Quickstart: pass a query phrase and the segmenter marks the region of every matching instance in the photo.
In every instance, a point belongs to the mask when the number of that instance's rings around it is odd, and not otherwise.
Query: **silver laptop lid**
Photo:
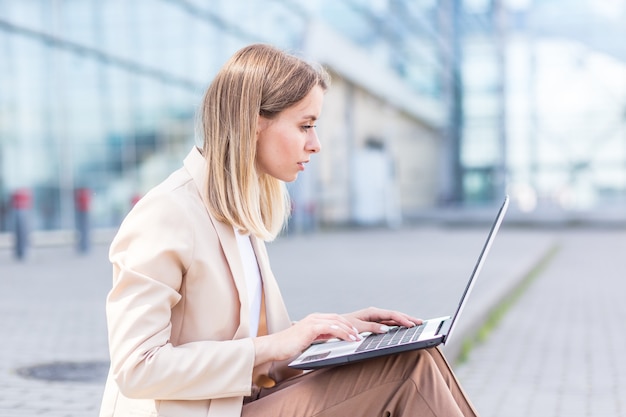
[[[467,285],[461,298],[456,311],[452,318],[445,323],[440,332],[442,334],[444,334],[443,344],[447,343],[455,327],[458,318],[461,314],[466,304],[470,294],[474,286],[476,279],[482,268],[485,260],[507,211],[509,203],[509,196],[506,195],[490,231]]]

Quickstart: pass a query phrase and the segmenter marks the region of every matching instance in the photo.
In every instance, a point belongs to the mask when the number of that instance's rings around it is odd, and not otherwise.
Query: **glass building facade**
[[[138,197],[176,168],[194,142],[194,115],[204,90],[223,62],[238,48],[253,42],[267,42],[293,51],[308,50],[314,22],[323,22],[349,44],[402,82],[407,94],[434,104],[442,123],[427,127],[440,149],[441,167],[421,174],[441,177],[429,203],[432,207],[449,202],[472,204],[492,201],[504,192],[511,192],[522,208],[532,210],[547,201],[568,209],[622,201],[626,194],[626,97],[625,52],[616,37],[598,41],[593,31],[607,26],[622,34],[617,16],[623,16],[623,9],[603,11],[589,1],[570,2],[553,0],[534,3],[527,1],[434,0],[418,1],[386,0],[281,0],[253,1],[213,0],[0,0],[0,232],[12,229],[14,197],[24,190],[32,197],[31,214],[32,228],[42,230],[74,228],[77,190],[89,189],[92,226],[115,227]],[[591,11],[596,18],[584,38],[575,29]],[[555,17],[556,10],[575,12],[569,20]]]
[[[91,216],[93,227],[117,226],[136,198],[178,166],[182,158],[194,142],[194,115],[204,90],[217,70],[234,51],[251,42],[268,42],[289,50],[300,51],[306,41],[308,24],[321,18],[361,49],[373,49],[375,58],[382,60],[418,94],[438,95],[435,67],[436,55],[431,42],[422,41],[422,32],[412,35],[401,32],[409,25],[399,26],[385,17],[406,12],[358,2],[253,1],[117,0],[0,0],[0,128],[0,199],[2,208],[0,230],[10,229],[12,202],[15,193],[25,190],[32,196],[33,229],[65,229],[73,227],[77,190],[89,189]],[[422,9],[407,5],[411,14],[423,13]]]
[[[521,211],[534,214],[555,213],[563,216],[578,213],[589,218],[616,215],[623,220],[626,207],[626,46],[622,41],[625,37],[626,2],[622,0],[611,1],[523,0],[465,0],[461,22],[463,98],[463,129],[459,160],[465,202],[479,201],[506,190],[513,197]]]

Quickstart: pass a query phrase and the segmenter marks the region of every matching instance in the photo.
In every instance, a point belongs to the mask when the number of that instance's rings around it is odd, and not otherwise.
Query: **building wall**
[[[411,176],[423,172],[436,144],[434,131],[426,127],[442,116],[435,96],[421,102],[419,90],[425,88],[424,76],[412,83],[400,70],[419,68],[419,63],[406,55],[398,66],[400,55],[376,25],[365,25],[373,12],[350,1],[343,2],[345,12],[359,17],[359,31],[335,19],[341,34],[318,22],[322,14],[336,3],[328,0],[311,7],[306,1],[261,3],[216,0],[210,9],[200,2],[149,0],[134,2],[119,0],[77,2],[42,0],[23,2],[0,0],[0,232],[13,229],[12,195],[23,188],[32,194],[31,229],[45,230],[75,228],[75,192],[85,187],[91,193],[90,220],[92,228],[116,227],[137,199],[176,168],[194,143],[194,116],[204,90],[225,59],[242,46],[254,42],[268,42],[322,63],[333,72],[334,83],[327,95],[323,118],[318,124],[324,150],[295,184],[289,184],[303,228],[319,223],[333,224],[354,222],[360,206],[378,204],[356,192],[368,176],[354,171],[367,139],[384,143],[385,157],[372,153],[384,171],[385,160],[393,166],[395,175],[387,185],[399,195],[396,206],[410,211],[433,200],[430,187],[423,186],[424,179]],[[378,60],[369,53],[367,42],[375,42]],[[406,156],[416,148],[424,153],[414,158]]]
[[[362,206],[381,204],[386,208],[377,218],[369,219],[364,223],[388,223],[400,221],[403,213],[411,213],[423,208],[434,206],[437,201],[438,183],[436,162],[440,157],[440,137],[437,130],[366,90],[355,85],[334,72],[332,86],[326,98],[319,130],[323,148],[316,166],[319,175],[320,205],[320,221],[324,223],[359,223],[358,213]],[[364,160],[369,158],[372,162],[384,159],[388,169],[369,170]],[[368,182],[371,186],[384,184],[384,191],[372,196],[365,195]]]

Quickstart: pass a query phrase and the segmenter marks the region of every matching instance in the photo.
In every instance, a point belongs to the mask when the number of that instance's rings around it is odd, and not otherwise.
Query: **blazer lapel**
[[[249,316],[248,312],[250,308],[247,293],[247,289],[244,270],[237,243],[232,226],[227,225],[218,221],[211,216],[211,220],[216,230],[223,249],[224,255],[227,260],[234,281],[239,295],[240,305],[240,324],[234,336],[234,340],[250,336],[249,323]]]
[[[254,236],[251,240],[256,255],[263,281],[263,286],[265,301],[265,314],[268,333],[274,333],[285,329],[291,327],[291,322],[277,283],[270,267],[269,259],[264,242]],[[274,385],[275,381],[281,381],[300,374],[303,372],[286,366],[289,361],[268,363],[256,368],[254,373],[255,383],[259,386],[266,387],[270,387]]]
[[[240,304],[240,321],[239,326],[234,336],[234,339],[240,339],[250,336],[249,323],[249,303],[243,266],[233,228],[230,226],[218,221],[210,214],[206,197],[206,181],[207,165],[205,160],[198,149],[194,147],[184,160],[184,166],[190,174],[203,201],[209,217],[215,229],[221,244],[224,255],[227,261],[236,287],[238,292]]]
[[[256,237],[251,237],[252,245],[256,256],[263,282],[263,287],[266,311],[265,310],[268,333],[273,333],[288,328],[291,324],[288,313],[285,306],[277,283],[270,267],[268,255],[263,241]]]

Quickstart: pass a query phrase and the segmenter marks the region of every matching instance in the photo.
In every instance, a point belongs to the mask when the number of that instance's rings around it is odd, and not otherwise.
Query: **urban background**
[[[567,219],[620,218],[626,211],[626,29],[623,0],[270,0],[262,1],[198,0],[0,0],[0,234],[13,231],[20,211],[27,214],[30,231],[72,230],[81,212],[89,212],[89,225],[95,229],[116,227],[138,197],[177,167],[194,142],[194,118],[202,93],[218,69],[234,51],[251,42],[267,42],[324,64],[334,79],[318,128],[325,149],[290,189],[294,202],[293,231],[343,224],[396,224],[448,208],[493,207],[506,192],[512,197],[512,215],[531,220],[541,218]]]
[[[454,312],[504,193],[512,198],[507,216],[446,353],[462,384],[483,417],[626,417],[626,346],[625,319],[626,157],[626,0],[0,0],[0,335],[0,416],[84,417],[98,414],[109,361],[105,301],[112,279],[107,247],[121,220],[142,195],[179,166],[195,142],[195,115],[204,90],[226,59],[240,47],[255,42],[270,43],[324,64],[334,78],[317,128],[324,149],[290,187],[295,211],[287,233],[268,245],[274,272],[293,320],[315,311],[344,312],[370,305],[398,309],[426,319]]]

